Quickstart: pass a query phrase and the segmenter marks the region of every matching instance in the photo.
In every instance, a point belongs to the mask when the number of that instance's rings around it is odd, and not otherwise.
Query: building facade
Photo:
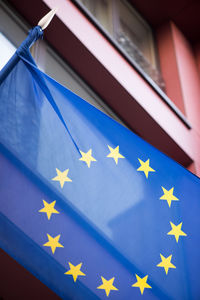
[[[30,50],[40,68],[45,72],[95,106],[137,134],[170,157],[195,174],[200,177],[200,41],[199,34],[200,22],[199,18],[200,6],[198,1],[174,1],[112,0],[38,0],[32,1],[10,0],[0,2],[0,69],[26,36],[28,29],[36,25],[39,20],[53,7],[58,6],[58,11],[52,22],[45,31],[43,40],[39,42]],[[2,280],[5,284],[1,297],[12,297],[12,292],[9,288],[11,283],[14,288],[15,294],[19,292],[19,299],[24,295],[28,295],[30,288],[35,287],[35,293],[30,297],[37,298],[37,293],[49,299],[57,299],[55,295],[31,275],[2,252],[1,259],[4,263],[5,268]],[[10,275],[13,269],[15,276]],[[15,284],[16,274],[19,275]]]

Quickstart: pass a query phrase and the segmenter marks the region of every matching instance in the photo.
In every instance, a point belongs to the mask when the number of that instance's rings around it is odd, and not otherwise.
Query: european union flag
[[[18,62],[0,85],[0,175],[1,181],[0,247],[54,291],[63,299],[171,299],[200,299],[200,282],[199,278],[200,262],[200,216],[200,180],[181,166],[160,152],[129,130],[116,122],[39,70],[26,50],[25,55],[19,54]]]

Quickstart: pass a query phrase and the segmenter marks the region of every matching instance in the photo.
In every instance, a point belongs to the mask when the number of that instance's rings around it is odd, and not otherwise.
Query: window
[[[103,0],[99,1],[91,0],[80,0],[84,5],[84,6],[88,8],[88,9],[95,17],[106,29],[111,35],[113,31],[112,16],[112,8],[111,1]]]
[[[0,71],[3,67],[11,57],[14,53],[16,49],[16,47],[3,35],[0,31],[0,47],[1,51],[0,58]]]
[[[164,90],[164,83],[160,74],[157,59],[153,36],[152,31],[150,27],[147,23],[133,8],[127,1],[123,0],[78,0],[78,2],[83,4],[86,8],[97,20],[114,39],[125,51],[143,70],[146,73]]]

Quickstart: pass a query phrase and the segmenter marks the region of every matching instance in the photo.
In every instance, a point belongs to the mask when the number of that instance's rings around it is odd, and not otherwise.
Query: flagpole
[[[20,55],[27,54],[27,50],[40,38],[42,38],[43,34],[43,30],[48,26],[51,21],[57,10],[57,8],[54,8],[39,21],[38,25],[31,29],[27,37],[22,43],[11,58],[10,59],[0,72],[0,85],[5,79],[18,62],[20,59]]]

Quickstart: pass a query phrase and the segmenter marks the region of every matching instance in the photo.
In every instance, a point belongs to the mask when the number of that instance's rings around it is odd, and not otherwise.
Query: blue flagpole
[[[43,31],[41,27],[40,26],[36,26],[29,31],[29,35],[27,37],[22,43],[11,58],[8,62],[3,68],[0,72],[0,86],[5,79],[14,67],[18,62],[20,58],[20,55],[24,55],[26,56],[28,51],[27,51],[34,43],[36,41],[43,36]],[[33,60],[32,59],[32,63],[35,64]]]

